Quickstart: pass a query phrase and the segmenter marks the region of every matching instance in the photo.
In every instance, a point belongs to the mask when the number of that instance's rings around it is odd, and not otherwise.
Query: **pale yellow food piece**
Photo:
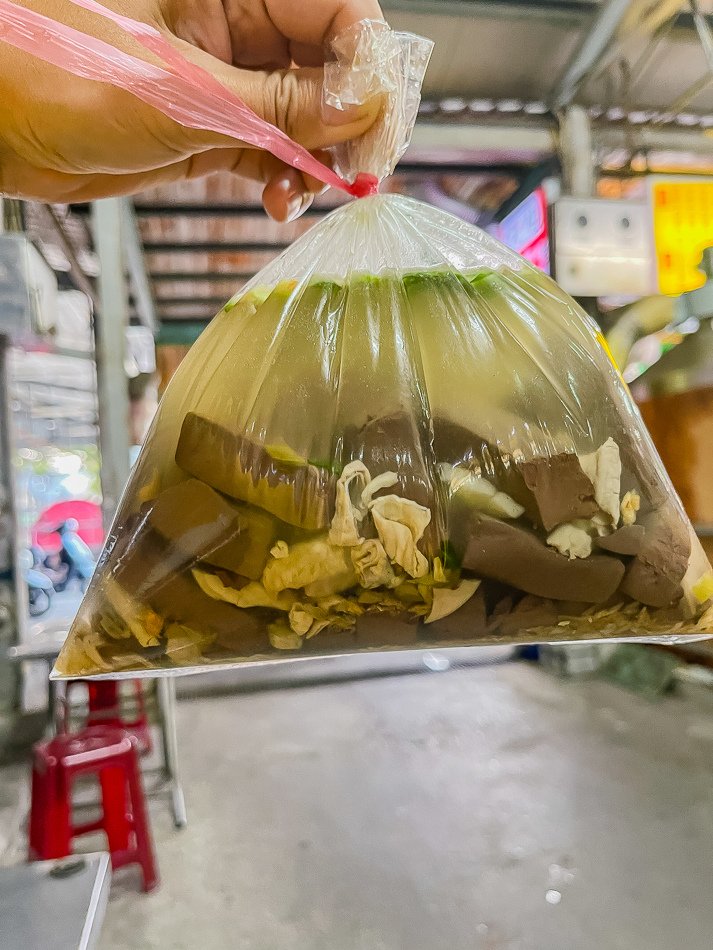
[[[429,566],[427,559],[416,547],[431,520],[431,513],[429,509],[409,499],[405,499],[395,495],[387,495],[371,501],[370,511],[378,534],[390,561],[402,567],[411,577],[417,578],[427,574]]]
[[[456,588],[432,588],[433,597],[431,609],[424,621],[427,624],[443,619],[456,611],[471,599],[480,587],[481,581],[477,579],[463,579]]]
[[[104,581],[102,591],[108,602],[128,627],[142,647],[149,647],[158,646],[164,621],[157,613],[148,606],[137,601],[112,577],[108,576]]]
[[[266,607],[288,612],[295,601],[295,596],[289,592],[274,593],[266,590],[260,582],[251,582],[240,589],[231,587],[223,582],[219,576],[197,568],[192,570],[194,578],[203,592],[208,596],[216,600],[221,600],[241,608]]]

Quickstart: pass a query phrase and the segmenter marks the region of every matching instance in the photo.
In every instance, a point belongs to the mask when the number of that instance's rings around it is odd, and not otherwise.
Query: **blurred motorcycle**
[[[90,549],[78,534],[78,522],[74,519],[69,519],[58,528],[62,544],[60,555],[60,559],[68,568],[66,577],[55,589],[64,591],[75,578],[79,583],[84,592],[95,568],[95,562]]]
[[[24,550],[20,556],[20,566],[23,572],[24,579],[28,588],[28,600],[30,616],[34,617],[41,616],[49,610],[53,596],[55,592],[55,588],[50,578],[36,565],[36,559],[31,550]]]

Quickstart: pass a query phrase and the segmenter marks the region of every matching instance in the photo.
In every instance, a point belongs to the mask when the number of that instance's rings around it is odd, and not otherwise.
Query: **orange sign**
[[[651,182],[651,193],[655,250],[659,289],[662,294],[675,295],[696,289],[705,283],[705,277],[700,269],[702,254],[705,248],[713,246],[713,179],[692,179],[688,180],[655,178]]]

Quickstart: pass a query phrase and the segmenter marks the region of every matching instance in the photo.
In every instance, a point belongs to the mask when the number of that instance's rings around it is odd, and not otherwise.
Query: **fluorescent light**
[[[491,99],[475,99],[470,101],[468,108],[472,111],[481,113],[490,112],[495,109],[495,102]]]
[[[523,107],[522,101],[517,99],[504,99],[499,101],[496,105],[497,110],[501,112],[513,113],[521,111]]]
[[[448,98],[441,100],[440,105],[441,111],[448,113],[454,113],[463,111],[468,107],[465,99],[453,97],[454,98]]]

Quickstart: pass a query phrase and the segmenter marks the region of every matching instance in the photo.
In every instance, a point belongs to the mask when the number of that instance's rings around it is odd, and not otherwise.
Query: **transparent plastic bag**
[[[108,544],[56,669],[63,676],[192,669],[258,659],[466,644],[646,637],[702,637],[713,633],[712,572],[595,325],[552,281],[480,231],[434,208],[408,198],[389,195],[366,198],[334,211],[266,268],[224,308],[195,345],[168,388],[126,493]]]

